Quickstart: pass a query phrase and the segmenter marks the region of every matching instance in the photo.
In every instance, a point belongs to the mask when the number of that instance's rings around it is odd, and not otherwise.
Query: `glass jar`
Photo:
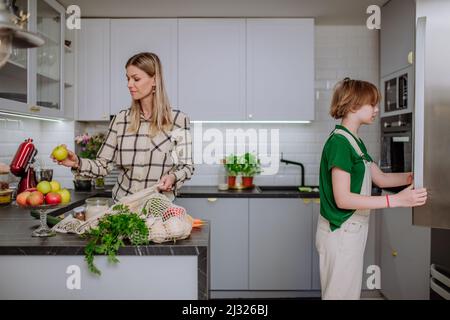
[[[109,198],[105,198],[95,197],[93,198],[89,198],[85,200],[86,206],[85,216],[85,220],[88,220],[98,215],[105,213],[109,208]]]

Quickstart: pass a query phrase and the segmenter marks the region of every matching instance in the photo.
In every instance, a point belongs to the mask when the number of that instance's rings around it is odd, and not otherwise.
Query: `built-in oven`
[[[412,132],[412,113],[407,113],[381,118],[381,146],[380,169],[385,172],[411,172],[412,170],[413,149]],[[397,191],[403,188],[399,188],[391,191]]]
[[[381,116],[387,116],[412,112],[413,98],[413,70],[411,66],[395,73],[381,79],[381,91],[382,99],[380,107],[381,112]]]

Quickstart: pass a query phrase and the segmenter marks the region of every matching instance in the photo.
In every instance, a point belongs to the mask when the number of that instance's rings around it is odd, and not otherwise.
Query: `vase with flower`
[[[76,149],[78,155],[82,158],[90,159],[93,160],[97,158],[97,154],[105,140],[105,133],[98,133],[90,136],[87,132],[83,134],[75,137]],[[90,190],[92,187],[92,179],[80,175],[76,175],[74,180],[75,190]],[[96,189],[104,188],[104,177],[99,177],[94,180],[94,185]]]

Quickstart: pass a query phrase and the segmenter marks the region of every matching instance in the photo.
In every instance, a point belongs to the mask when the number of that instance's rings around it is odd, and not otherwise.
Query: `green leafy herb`
[[[138,214],[131,212],[127,206],[120,204],[113,207],[113,212],[101,218],[97,227],[90,230],[85,236],[91,239],[85,248],[85,259],[88,264],[89,270],[94,273],[100,275],[100,270],[94,264],[94,254],[107,254],[109,263],[115,263],[119,262],[116,256],[119,248],[125,245],[125,241],[129,240],[132,245],[140,245],[148,243],[148,236],[149,232],[144,220]]]

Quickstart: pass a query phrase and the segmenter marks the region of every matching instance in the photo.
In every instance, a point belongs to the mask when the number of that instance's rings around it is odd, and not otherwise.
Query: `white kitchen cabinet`
[[[109,121],[110,109],[110,83],[111,79],[110,72],[110,19],[83,19],[82,24],[82,28],[77,33],[78,37],[77,54],[77,68],[78,72],[77,99],[78,110],[76,119],[82,121]]]
[[[210,221],[211,234],[210,245],[210,258],[211,290],[248,290],[248,259],[249,255],[248,238],[248,230],[249,226],[248,213],[248,199],[240,199],[234,198],[230,199],[218,198],[176,198],[176,204],[184,207],[191,216]]]
[[[65,12],[64,7],[54,0],[48,0],[30,1],[19,1],[15,3],[24,11],[28,11],[30,15],[27,29],[36,33],[46,41],[42,47],[30,49],[13,49],[13,53],[9,61],[0,71],[0,110],[39,116],[64,117],[64,48]]]
[[[112,19],[111,24],[111,102],[110,114],[116,114],[121,110],[129,108],[131,104],[131,97],[127,87],[126,71],[125,64],[130,57],[140,52],[152,52],[158,55],[161,60],[164,80],[171,105],[177,107],[178,105],[178,81],[177,77],[178,69],[178,61],[177,56],[178,52],[177,39],[177,19]],[[183,105],[179,108],[183,111]]]
[[[312,205],[310,201],[304,202],[304,199],[298,198],[294,199],[249,199],[249,286],[250,290],[311,290],[311,259],[312,241],[311,237],[312,211]]]
[[[382,8],[381,13],[380,46],[380,75],[382,78],[393,73],[410,66],[408,59],[408,54],[414,52],[415,30],[415,0],[396,0],[387,2]]]
[[[314,120],[314,19],[247,19],[247,84],[246,88],[247,108],[247,115],[246,120]]]
[[[412,225],[412,208],[390,208],[388,209],[382,209],[381,217],[380,236],[381,291],[386,298],[391,299],[429,299],[430,263],[430,245],[431,241],[429,228]]]
[[[245,19],[178,19],[179,32],[178,36],[179,58],[179,103],[182,110],[189,114],[191,120],[244,120],[246,116],[245,97],[245,54],[246,50]]]

